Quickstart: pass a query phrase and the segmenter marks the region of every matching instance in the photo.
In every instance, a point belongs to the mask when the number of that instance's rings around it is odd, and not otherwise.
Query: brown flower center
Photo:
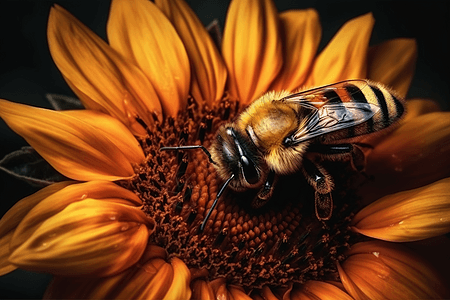
[[[327,169],[334,176],[336,188],[333,193],[335,205],[332,218],[325,222],[318,221],[314,212],[314,192],[300,173],[279,180],[274,195],[268,204],[258,209],[252,208],[250,204],[257,191],[235,192],[228,188],[220,198],[203,232],[198,230],[223,183],[218,177],[213,166],[201,150],[162,152],[158,150],[164,146],[191,145],[202,145],[209,147],[217,129],[226,120],[232,119],[239,111],[238,104],[225,100],[210,112],[204,109],[200,111],[193,101],[185,113],[180,113],[178,120],[169,119],[150,132],[141,142],[147,158],[146,163],[140,166],[134,179],[124,185],[136,192],[144,202],[144,211],[155,219],[158,227],[150,238],[151,242],[166,249],[169,255],[180,257],[191,269],[208,270],[200,273],[210,279],[225,277],[229,283],[238,284],[249,289],[260,288],[264,285],[285,287],[291,282],[304,282],[308,280],[338,280],[336,262],[344,259],[343,253],[356,239],[347,228],[356,206],[356,197],[347,191],[349,179],[342,170],[351,170],[347,164],[333,162]]]

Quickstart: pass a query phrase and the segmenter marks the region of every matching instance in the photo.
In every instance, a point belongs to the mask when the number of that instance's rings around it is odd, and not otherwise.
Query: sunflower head
[[[86,109],[57,111],[34,108],[0,99],[0,116],[57,171],[71,180],[55,183],[18,202],[0,221],[0,274],[21,268],[55,275],[45,294],[47,298],[250,299],[301,299],[305,297],[325,299],[426,297],[436,298],[448,295],[439,273],[417,254],[398,244],[446,234],[450,230],[448,170],[448,118],[433,105],[421,100],[402,103],[411,81],[416,54],[416,41],[402,38],[368,46],[375,18],[369,13],[346,22],[319,54],[321,31],[318,15],[313,9],[278,12],[272,0],[231,0],[219,48],[185,1],[113,0],[107,25],[108,43],[101,39],[58,4],[51,8],[47,32],[50,52],[60,72]],[[355,117],[354,111],[366,117],[327,136],[319,131]],[[392,130],[356,140],[345,140],[392,125]],[[305,138],[301,129],[316,128],[319,134]],[[398,121],[404,104],[410,115]],[[442,163],[421,169],[425,162]],[[400,178],[397,185],[388,184],[394,178]],[[311,88],[326,85],[318,91]]]

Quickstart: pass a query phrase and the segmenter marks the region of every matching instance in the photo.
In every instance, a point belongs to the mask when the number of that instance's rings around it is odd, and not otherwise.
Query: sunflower
[[[223,183],[201,151],[170,153],[158,151],[162,146],[210,144],[220,124],[234,117],[256,98],[268,91],[293,91],[354,78],[366,78],[388,85],[404,98],[411,82],[416,54],[415,40],[396,39],[368,47],[375,18],[366,14],[346,22],[324,49],[317,55],[321,32],[317,11],[311,9],[278,13],[272,1],[233,0],[229,7],[220,51],[192,10],[181,0],[132,1],[113,0],[107,26],[108,44],[57,4],[51,9],[48,24],[48,41],[52,57],[67,83],[85,106],[84,110],[53,111],[0,100],[0,117],[21,136],[54,168],[70,180],[55,183],[21,200],[4,215],[0,222],[0,274],[6,274],[18,268],[55,275],[44,296],[48,298],[244,299],[331,299],[440,298],[448,295],[442,274],[406,242],[424,241],[447,234],[450,228],[449,117],[431,101],[417,99],[406,102],[408,114],[389,135],[368,136],[366,176],[354,171],[345,163],[335,162],[335,207],[330,221],[319,221],[312,211],[313,193],[297,173],[280,182],[280,193],[259,211],[246,206],[251,192],[225,192],[202,232],[199,227]]]

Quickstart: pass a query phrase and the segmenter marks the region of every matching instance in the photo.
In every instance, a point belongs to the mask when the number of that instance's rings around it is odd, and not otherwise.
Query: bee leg
[[[331,177],[321,166],[314,163],[310,160],[305,158],[303,164],[303,172],[308,182],[315,190],[315,211],[316,217],[320,220],[327,220],[331,218],[333,207],[333,202],[331,192],[334,186],[333,181]]]
[[[269,173],[266,181],[251,204],[253,208],[259,208],[266,204],[270,199],[272,196],[274,189],[276,183],[278,178],[275,173],[274,171],[270,171]]]

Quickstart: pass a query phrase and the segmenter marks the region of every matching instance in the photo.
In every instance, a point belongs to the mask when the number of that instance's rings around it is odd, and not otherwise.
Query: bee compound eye
[[[253,162],[249,160],[246,156],[241,156],[241,163],[244,177],[246,181],[250,184],[256,184],[259,180],[259,174]]]
[[[283,144],[283,145],[287,147],[292,145],[293,141],[293,139],[289,136],[285,138],[284,137]]]

